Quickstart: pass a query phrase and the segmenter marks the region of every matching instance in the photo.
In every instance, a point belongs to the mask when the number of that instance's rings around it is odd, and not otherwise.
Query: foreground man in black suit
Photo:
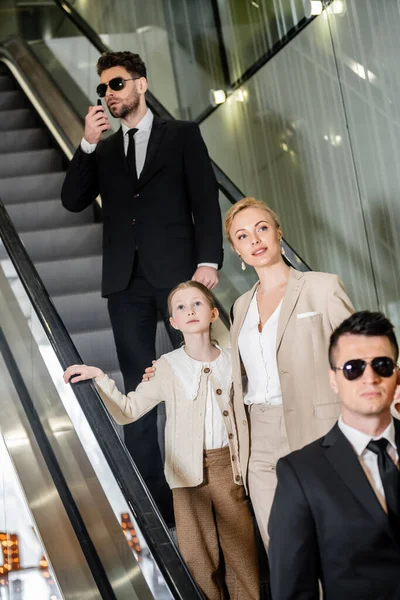
[[[330,381],[341,402],[341,418],[326,436],[281,459],[277,466],[278,484],[269,523],[272,600],[319,600],[319,580],[326,600],[394,600],[400,598],[400,479],[398,467],[400,435],[400,421],[391,417],[390,408],[399,379],[397,342],[391,324],[382,314],[366,312],[354,313],[332,333],[330,348]]]
[[[206,148],[197,125],[193,122],[169,121],[154,116],[146,105],[145,94],[147,89],[146,68],[139,55],[128,52],[110,52],[101,56],[96,67],[101,80],[96,92],[105,102],[112,115],[121,119],[119,132],[100,142],[101,134],[110,127],[104,106],[91,106],[86,117],[84,137],[70,164],[62,190],[62,203],[68,210],[78,212],[86,208],[101,194],[103,219],[103,264],[102,295],[108,298],[108,307],[126,392],[134,390],[140,381],[144,370],[155,357],[155,341],[158,311],[168,326],[167,298],[171,289],[178,283],[192,278],[212,289],[218,284],[218,269],[222,263],[222,230],[217,184]],[[157,436],[157,413],[155,409],[139,420],[125,427],[125,442],[166,522],[171,525],[173,521],[172,497],[165,480]],[[180,343],[172,331],[174,346]]]

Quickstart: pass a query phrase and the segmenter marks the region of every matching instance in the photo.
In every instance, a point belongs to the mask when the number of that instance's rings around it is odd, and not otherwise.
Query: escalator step
[[[21,237],[27,251],[33,262],[47,261],[50,259],[54,260],[72,257],[95,255],[99,253],[101,246],[102,224],[90,224],[72,227],[21,233]],[[4,249],[0,247],[0,259],[5,258],[5,253]]]
[[[8,75],[0,75],[0,91],[6,91],[18,89],[17,88],[16,84],[13,78]]]
[[[62,170],[62,158],[59,152],[54,149],[43,149],[24,152],[2,154],[0,164],[0,179],[3,177],[15,177],[47,173]]]
[[[37,262],[35,266],[50,296],[79,293],[100,290],[101,281],[102,259],[100,254],[95,256],[82,257],[60,260],[52,260],[44,262]]]
[[[45,129],[35,128],[30,129],[25,129],[1,132],[0,141],[0,154],[5,153],[25,151],[47,148],[49,145],[49,136]]]
[[[31,109],[27,108],[19,108],[21,109],[9,110],[5,110],[0,112],[0,131],[8,131],[18,129],[29,128],[37,126],[37,119],[34,113]]]
[[[5,178],[0,180],[0,196],[5,204],[30,201],[52,199],[60,197],[61,189],[65,176],[65,172],[59,172],[57,173],[52,173],[11,178]]]
[[[112,331],[111,329],[72,334],[71,337],[84,363],[96,366],[108,373],[114,371],[118,371],[119,367],[116,352]]]
[[[88,331],[109,329],[111,326],[107,308],[107,300],[101,297],[100,289],[92,292],[72,294],[61,296],[53,296],[53,301],[59,314],[70,333],[76,333]]]
[[[28,105],[24,95],[18,90],[10,90],[8,91],[0,91],[0,110],[3,110],[24,108]]]
[[[91,207],[80,213],[73,213],[66,210],[62,207],[60,200],[45,200],[35,202],[11,204],[7,206],[7,210],[12,220],[14,225],[19,233],[23,232],[63,227],[69,227],[86,223],[93,223],[93,211]]]

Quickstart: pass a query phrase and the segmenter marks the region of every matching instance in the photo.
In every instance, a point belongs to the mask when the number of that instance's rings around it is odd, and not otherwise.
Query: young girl
[[[117,423],[126,424],[137,420],[162,401],[166,403],[165,469],[166,479],[172,490],[179,548],[195,580],[207,600],[259,600],[259,584],[256,553],[252,521],[242,482],[238,457],[238,445],[232,402],[232,374],[230,350],[223,350],[211,342],[210,325],[219,317],[212,294],[205,286],[192,280],[180,284],[171,292],[168,301],[171,325],[184,334],[184,347],[162,356],[158,361],[155,376],[126,396],[120,393],[114,382],[98,368],[84,365],[73,365],[65,371],[64,380],[72,383],[93,378],[103,402]]]

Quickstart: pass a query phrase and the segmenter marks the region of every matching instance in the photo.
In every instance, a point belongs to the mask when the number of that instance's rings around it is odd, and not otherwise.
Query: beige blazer
[[[298,449],[324,435],[334,425],[340,412],[338,398],[330,388],[329,377],[328,345],[331,333],[344,319],[354,312],[354,308],[337,276],[332,274],[313,272],[302,273],[291,268],[288,282],[279,318],[276,347],[278,370],[281,386],[285,421],[291,451]],[[242,380],[242,368],[238,346],[238,337],[250,304],[258,284],[236,300],[233,310],[234,319],[231,329],[232,361],[234,389],[234,405],[238,434],[240,462],[243,479],[245,484],[250,450],[250,445],[247,409],[243,403]]]
[[[120,392],[113,381],[107,375],[96,384],[99,394],[109,412],[116,422],[123,425],[136,421],[164,400],[166,407],[165,447],[165,476],[170,488],[193,487],[200,485],[203,481],[203,459],[205,418],[208,382],[212,385],[219,408],[223,416],[228,436],[228,443],[231,456],[232,476],[236,485],[242,485],[239,462],[237,458],[238,450],[237,432],[234,415],[232,399],[231,360],[231,349],[221,349],[223,362],[221,367],[227,370],[223,375],[218,376],[218,370],[212,362],[204,369],[202,363],[188,358],[183,349],[181,348],[163,356],[157,361],[155,375],[150,381],[139,384],[136,390],[125,395]],[[189,386],[184,384],[184,380],[192,382]]]

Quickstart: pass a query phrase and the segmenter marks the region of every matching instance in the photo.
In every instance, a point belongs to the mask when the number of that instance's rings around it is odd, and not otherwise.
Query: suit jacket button
[[[228,416],[229,414],[230,413],[226,410],[223,411],[223,416]]]
[[[221,395],[222,394],[222,390],[221,389],[217,389],[216,392],[217,395]]]
[[[134,226],[136,223],[136,219],[132,219],[131,225]]]

